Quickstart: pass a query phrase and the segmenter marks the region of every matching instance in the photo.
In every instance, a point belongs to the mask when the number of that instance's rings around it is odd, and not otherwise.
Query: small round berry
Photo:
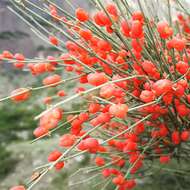
[[[29,99],[29,98],[31,94],[29,89],[25,88],[21,88],[14,90],[11,94],[11,100],[15,102],[21,102],[26,100]]]

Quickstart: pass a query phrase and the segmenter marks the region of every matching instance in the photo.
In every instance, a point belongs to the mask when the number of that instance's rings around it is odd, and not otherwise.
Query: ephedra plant
[[[66,125],[70,126],[57,142],[60,148],[50,153],[47,159],[48,163],[38,168],[38,175],[33,176],[31,182],[23,186],[15,186],[10,190],[31,190],[51,169],[61,170],[69,159],[85,154],[91,155],[93,159],[93,171],[101,172],[103,188],[106,189],[106,184],[112,183],[116,190],[126,190],[134,188],[138,184],[136,179],[143,179],[153,168],[155,163],[160,163],[159,166],[163,168],[173,160],[182,161],[189,161],[190,151],[189,137],[190,133],[190,50],[189,46],[190,26],[190,12],[186,5],[180,0],[170,1],[172,0],[154,1],[139,0],[132,2],[125,0],[116,0],[106,3],[101,0],[92,0],[94,12],[90,13],[82,8],[76,8],[75,15],[70,14],[51,0],[40,0],[42,7],[30,0],[17,1],[12,0],[13,6],[8,8],[29,25],[35,34],[48,43],[56,47],[59,53],[56,57],[50,55],[44,59],[40,58],[30,59],[19,53],[14,54],[4,50],[0,56],[2,61],[9,61],[18,69],[28,70],[34,77],[43,76],[42,87],[22,87],[13,91],[10,96],[4,98],[0,101],[10,99],[14,103],[18,104],[29,99],[34,91],[40,93],[54,88],[55,96],[43,99],[46,109],[34,118],[40,122],[34,132],[34,143],[43,138],[48,138]],[[70,110],[70,114],[64,111],[64,106],[76,99],[84,102],[82,110]],[[68,96],[66,92],[62,90],[64,85],[70,81],[76,81],[77,88],[73,94]],[[160,13],[150,9],[154,3],[158,3],[165,8]],[[70,78],[66,78],[56,72],[61,70],[70,74]],[[67,113],[67,121],[63,122],[63,117]],[[165,15],[162,19],[159,14]],[[130,5],[135,5],[136,9]]]

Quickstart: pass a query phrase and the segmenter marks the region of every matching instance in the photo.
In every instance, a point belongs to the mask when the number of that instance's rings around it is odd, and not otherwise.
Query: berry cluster
[[[60,148],[51,152],[48,158],[49,165],[44,166],[41,176],[54,167],[58,170],[64,167],[68,159],[83,154],[91,154],[97,170],[101,170],[104,179],[111,179],[117,190],[124,190],[131,189],[136,186],[136,178],[142,178],[145,166],[149,164],[153,164],[152,160],[157,160],[162,164],[167,164],[174,158],[180,159],[183,153],[188,154],[188,149],[182,149],[189,139],[190,133],[190,50],[190,23],[190,18],[184,14],[178,14],[174,22],[170,13],[168,21],[147,17],[144,8],[138,0],[140,11],[131,11],[130,6],[123,1],[105,5],[99,0],[93,1],[99,9],[92,15],[82,8],[77,8],[74,17],[49,0],[44,9],[39,10],[51,17],[50,21],[43,20],[41,15],[31,10],[31,7],[38,9],[35,4],[27,0],[23,9],[18,3],[14,3],[15,8],[27,16],[37,18],[36,24],[40,19],[55,30],[44,29],[45,35],[40,29],[37,33],[61,52],[57,57],[49,56],[44,59],[31,60],[18,53],[14,55],[8,51],[3,51],[0,56],[0,60],[8,60],[18,69],[26,68],[34,76],[43,76],[42,86],[34,88],[20,88],[13,91],[9,97],[13,102],[20,102],[28,100],[34,90],[54,88],[57,94],[53,97],[46,97],[43,102],[48,108],[35,118],[40,120],[38,126],[34,132],[35,140],[47,137],[65,124],[71,125],[67,133],[62,135],[58,142]],[[84,99],[84,110],[80,111],[75,110],[67,116],[67,121],[63,124],[63,115],[68,113],[64,110],[64,104],[78,98]],[[77,81],[78,86],[73,96],[68,96],[61,88],[68,81]],[[55,73],[61,69],[71,74],[71,78],[63,79],[62,75]],[[24,186],[17,186],[10,190],[24,190]],[[67,37],[69,41],[63,42],[62,36]],[[36,178],[31,185],[36,184],[39,178]],[[67,49],[67,53],[63,50],[63,45]]]

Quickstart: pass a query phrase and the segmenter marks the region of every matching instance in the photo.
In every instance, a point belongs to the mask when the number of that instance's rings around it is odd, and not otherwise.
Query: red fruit
[[[105,160],[101,157],[96,157],[95,160],[96,165],[100,167],[105,165]]]
[[[121,185],[125,182],[125,178],[121,175],[116,176],[118,177],[113,178],[112,182],[116,185]]]
[[[89,114],[87,113],[80,113],[79,116],[79,120],[83,122],[87,121],[89,118]]]
[[[52,103],[52,97],[46,97],[44,98],[43,99],[43,103],[46,105],[48,105]]]
[[[106,9],[108,12],[109,13],[114,16],[117,17],[118,15],[118,13],[117,6],[114,4],[111,3],[107,5],[106,8]]]
[[[173,29],[170,27],[169,27],[168,23],[164,21],[160,21],[157,25],[157,29],[159,33],[161,38],[166,39],[173,35]]]
[[[178,114],[182,117],[186,116],[190,113],[190,109],[189,108],[188,109],[186,105],[182,104],[176,106]]]
[[[2,55],[3,57],[4,58],[9,59],[13,59],[14,57],[12,53],[8,51],[3,51]]]
[[[96,103],[91,103],[89,106],[88,111],[91,113],[95,113],[99,111],[100,111],[100,104]]]
[[[130,32],[132,38],[141,38],[143,35],[143,26],[141,22],[137,20],[136,20],[132,22],[131,30],[131,34]]]
[[[61,120],[63,115],[63,110],[60,108],[57,108],[53,109],[50,113],[52,118],[57,120]]]
[[[113,96],[115,91],[115,86],[111,84],[109,85],[103,86],[100,90],[100,96],[104,98],[109,98]]]
[[[138,146],[137,148],[137,143],[130,141],[129,141],[126,146],[125,146],[123,150],[124,152],[128,152],[137,150]]]
[[[86,139],[85,139],[84,143],[85,147],[90,151],[88,152],[93,152],[94,153],[98,151],[99,144],[98,140],[97,140],[93,138],[88,138]]]
[[[56,163],[55,166],[56,171],[57,170],[61,170],[64,166],[65,165],[63,161]]]
[[[178,145],[180,142],[180,135],[178,131],[174,131],[172,134],[172,141],[174,145]]]
[[[51,43],[52,44],[56,46],[58,46],[59,42],[57,38],[54,36],[49,36],[49,40]]]
[[[76,136],[74,135],[69,134],[65,134],[60,138],[60,143],[58,144],[62,147],[68,147],[72,146],[75,142],[76,140]]]
[[[102,26],[111,26],[112,24],[110,20],[106,14],[102,11],[100,11],[96,13],[94,17],[94,20],[97,25]]]
[[[106,178],[110,176],[111,174],[111,173],[110,169],[105,169],[102,171],[102,175]]]
[[[14,55],[14,58],[19,61],[24,61],[25,59],[24,55],[18,53]]]
[[[30,96],[31,94],[29,89],[25,88],[20,88],[18,89],[17,89],[11,92],[11,100],[15,102],[21,102],[27,100]]]
[[[59,83],[61,80],[61,76],[56,74],[51,76],[46,77],[43,81],[43,85],[47,86],[50,85],[53,87],[54,87],[59,84]]]
[[[167,164],[170,160],[170,156],[160,156],[160,163],[165,164]]]
[[[155,95],[152,91],[144,90],[141,92],[140,98],[142,101],[146,103],[151,102],[154,100],[155,100]]]
[[[125,183],[124,185],[127,190],[133,189],[136,185],[136,181],[133,179],[128,179]]]
[[[36,138],[37,136],[37,138],[46,134],[47,136],[48,132],[48,131],[49,130],[44,127],[37,127],[34,131],[33,133]]]
[[[48,161],[51,162],[53,162],[57,160],[62,154],[62,153],[56,150],[52,152],[51,152],[48,157]]]
[[[144,20],[144,17],[142,13],[143,12],[137,11],[135,12],[133,12],[132,17],[133,20],[137,20],[141,22],[141,24]]]
[[[116,117],[121,118],[125,118],[127,114],[128,110],[128,106],[125,104],[114,104],[116,105],[111,105],[109,109],[110,114],[114,115]]]
[[[162,79],[160,80],[159,80],[153,84],[153,90],[154,90],[156,95],[159,96],[172,90],[172,82],[170,80],[166,79]]]
[[[24,62],[15,62],[14,65],[16,68],[21,69],[24,67]]]
[[[82,8],[78,8],[75,13],[77,19],[82,22],[88,21],[89,17],[88,13],[83,9]]]
[[[92,73],[88,74],[87,79],[88,79],[88,83],[94,86],[98,86],[107,82],[108,80],[107,75],[106,77],[105,73],[101,72],[102,73]]]
[[[181,140],[183,141],[187,141],[188,140],[190,136],[190,132],[186,130],[184,131],[182,131],[181,134]]]
[[[97,46],[98,44],[98,48],[102,51],[111,51],[112,49],[112,47],[110,43],[105,40],[99,40]]]
[[[26,190],[24,186],[14,186],[16,187],[13,187],[9,190]]]
[[[91,40],[92,36],[92,32],[89,30],[84,30],[86,29],[82,30],[82,28],[79,33],[82,38],[88,41],[89,40]]]
[[[56,94],[61,97],[65,96],[65,91],[63,90],[61,90]]]
[[[124,19],[121,23],[121,32],[122,32],[124,36],[129,37],[130,37],[130,28],[128,22],[125,20]]]
[[[167,42],[167,45],[168,49],[174,48],[175,49],[178,51],[182,51],[185,47],[186,45],[186,41],[183,39],[181,39],[176,37],[171,40]]]
[[[188,71],[189,67],[188,63],[187,62],[179,61],[176,65],[176,69],[179,73],[183,75],[184,74]]]

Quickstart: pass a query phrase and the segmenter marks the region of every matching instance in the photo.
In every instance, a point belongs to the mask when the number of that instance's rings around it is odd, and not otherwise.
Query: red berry
[[[49,156],[48,155],[48,160],[49,162],[53,162],[57,160],[62,154],[62,153],[56,150],[52,152],[51,152]]]
[[[49,85],[54,86],[58,85],[61,80],[61,76],[56,74],[55,75],[49,76],[44,79],[43,82],[44,85],[47,86]]]
[[[184,131],[182,131],[181,134],[181,140],[183,141],[187,141],[188,140],[190,136],[190,132],[186,130]]]
[[[76,140],[76,136],[71,134],[64,134],[60,139],[60,143],[58,144],[62,147],[68,147],[72,146],[75,142]]]
[[[56,94],[61,97],[65,96],[65,91],[63,90],[61,90]]]
[[[117,7],[115,4],[111,3],[107,5],[106,8],[106,9],[108,12],[109,13],[114,16],[117,17],[118,16],[118,12]]]
[[[63,161],[56,163],[55,166],[56,171],[57,170],[61,170],[64,166],[65,165]]]
[[[131,31],[131,37],[134,38],[141,38],[143,35],[143,26],[141,22],[137,20],[136,20],[132,22]]]
[[[101,157],[96,157],[95,160],[96,165],[100,167],[105,165],[105,160]]]
[[[48,130],[46,128],[42,127],[37,127],[34,131],[33,133],[36,138],[37,136],[37,138],[46,134],[48,134]]]
[[[108,80],[107,75],[106,77],[105,73],[101,72],[102,73],[94,73],[88,74],[87,79],[88,79],[88,83],[94,86],[98,86],[107,82]]]
[[[124,19],[121,23],[121,32],[122,32],[124,36],[129,37],[130,37],[130,30],[129,23],[125,20]]]
[[[153,90],[154,90],[156,95],[159,96],[170,91],[171,91],[172,87],[172,82],[170,80],[166,79],[162,79],[160,80],[159,80],[153,84]]]
[[[116,185],[121,185],[125,182],[125,178],[121,175],[116,176],[118,177],[113,178],[112,182]]]
[[[114,115],[116,117],[121,118],[125,118],[127,114],[128,110],[128,106],[125,104],[118,104],[114,105],[111,105],[109,109],[110,114]]]
[[[58,46],[59,42],[57,38],[54,36],[49,36],[49,40],[53,45]]]
[[[174,131],[172,134],[172,141],[174,145],[178,145],[180,142],[180,135],[178,131]]]
[[[29,98],[31,94],[29,89],[25,88],[21,88],[14,90],[11,94],[11,99],[15,102],[21,102],[26,100],[29,99]]]
[[[169,27],[168,23],[164,21],[160,21],[157,25],[157,29],[159,33],[161,38],[166,39],[173,35],[173,29],[170,27]]]
[[[147,102],[145,103],[151,102],[155,99],[155,95],[152,91],[144,90],[141,92],[140,98],[143,102]]]
[[[82,8],[78,8],[75,13],[78,20],[82,22],[88,21],[89,17],[88,13],[83,9]]]
[[[84,30],[81,29],[79,33],[81,37],[87,41],[91,40],[92,36],[92,32],[89,30],[82,29]]]
[[[160,163],[165,164],[167,164],[170,160],[170,156],[160,156]]]
[[[14,186],[16,187],[13,187],[9,190],[26,190],[24,186]]]

